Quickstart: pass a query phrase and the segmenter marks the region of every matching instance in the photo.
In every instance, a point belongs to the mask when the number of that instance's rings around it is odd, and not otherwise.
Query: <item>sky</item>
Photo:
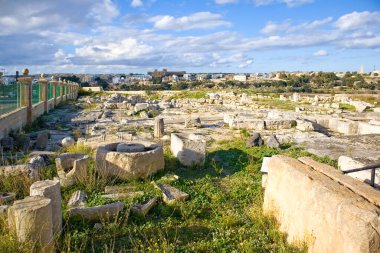
[[[188,72],[226,72],[245,73],[281,71],[358,71],[362,64],[366,73],[380,68],[380,0],[0,0],[0,72],[4,68],[7,74],[11,74],[26,67],[33,73],[143,73],[155,69],[184,70]]]

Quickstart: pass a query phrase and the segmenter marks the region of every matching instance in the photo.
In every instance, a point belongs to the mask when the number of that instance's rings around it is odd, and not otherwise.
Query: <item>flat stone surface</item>
[[[163,194],[163,198],[164,202],[170,205],[180,201],[185,201],[189,196],[187,193],[183,192],[176,188],[167,184],[158,182],[159,183],[155,183],[156,188],[157,188],[161,190]]]
[[[141,214],[145,216],[155,205],[157,201],[157,197],[154,197],[141,204],[136,205],[131,208],[131,211],[137,213]]]

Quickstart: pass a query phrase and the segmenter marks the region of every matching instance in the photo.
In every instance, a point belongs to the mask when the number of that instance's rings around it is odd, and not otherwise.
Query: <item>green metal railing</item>
[[[21,107],[20,99],[21,87],[20,83],[16,82],[14,84],[6,85],[0,85],[0,115],[2,115],[17,109]]]
[[[42,84],[36,83],[32,85],[32,103],[33,105],[43,101],[43,97],[42,93],[43,89]]]
[[[54,99],[54,86],[49,83],[48,84],[48,100],[52,99],[53,97]]]

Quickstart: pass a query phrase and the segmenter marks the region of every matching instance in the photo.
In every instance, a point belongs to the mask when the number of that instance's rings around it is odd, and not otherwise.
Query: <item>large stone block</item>
[[[30,196],[40,196],[48,198],[51,200],[52,212],[53,232],[56,236],[61,232],[62,228],[62,210],[61,206],[62,204],[60,186],[60,181],[44,180],[46,181],[38,181],[33,183],[30,187]]]
[[[206,153],[206,141],[199,138],[195,138],[190,135],[180,134],[176,134],[172,133],[171,136],[171,150],[173,154],[183,165],[188,166],[199,165],[203,165],[205,161]]]
[[[273,156],[268,162],[268,174],[263,207],[265,213],[274,216],[280,223],[280,230],[286,232],[288,243],[307,243],[309,252],[333,253],[344,252],[380,252],[380,225],[379,208],[375,205],[338,182],[295,159],[283,156]],[[328,170],[335,170],[331,166]]]
[[[128,144],[140,144],[144,146],[144,150],[139,152],[138,151],[130,152],[117,152],[117,148],[120,143],[113,143],[100,146],[97,148],[95,157],[98,171],[102,174],[108,176],[116,176],[126,180],[131,179],[144,179],[160,170],[164,168],[164,159],[163,150],[161,145],[149,142],[140,142],[138,143],[125,143]]]
[[[358,124],[357,122],[345,119],[331,118],[329,121],[329,127],[332,131],[344,134],[351,135],[357,134],[358,130]]]
[[[33,197],[27,197],[22,200],[15,201],[13,205],[8,210],[8,220],[11,231],[15,232],[19,241],[22,242],[31,242],[37,253],[38,252],[54,252],[53,226],[52,217],[52,211],[51,200],[47,198],[39,196],[35,196]]]

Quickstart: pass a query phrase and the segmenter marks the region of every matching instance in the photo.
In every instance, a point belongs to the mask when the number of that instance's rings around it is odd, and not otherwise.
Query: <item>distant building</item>
[[[187,73],[183,75],[183,79],[186,81],[192,81],[196,80],[196,78],[195,74],[193,74]]]
[[[183,78],[183,77],[186,73],[186,71],[169,71],[166,69],[164,69],[160,71],[156,69],[152,72],[148,72],[148,75],[155,79],[161,79],[161,80],[165,77],[172,77],[174,75],[178,77],[179,78]]]
[[[246,82],[247,80],[247,76],[245,75],[235,75],[233,78],[233,80],[242,82]]]
[[[196,78],[198,81],[209,80],[211,77],[211,75],[209,74],[197,74]]]

